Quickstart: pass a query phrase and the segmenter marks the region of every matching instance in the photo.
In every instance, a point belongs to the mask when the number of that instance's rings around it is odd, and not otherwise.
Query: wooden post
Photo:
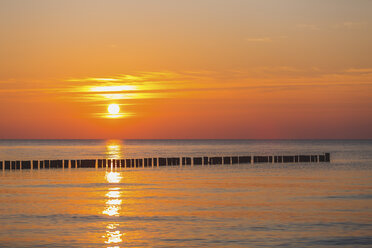
[[[91,160],[85,159],[87,160],[81,160],[81,165],[80,163],[81,168],[93,168],[97,167],[95,165],[96,160]]]
[[[278,156],[278,163],[282,163],[283,161],[283,156]]]
[[[239,156],[238,159],[239,164],[247,163],[251,163],[251,156]]]
[[[238,164],[239,162],[239,160],[237,156],[232,156],[234,157],[231,157],[232,164]]]
[[[22,161],[21,163],[22,169],[31,169],[31,161]]]
[[[310,156],[308,155],[299,155],[299,162],[310,162],[311,160],[310,161]]]
[[[325,162],[330,162],[330,153],[325,153]]]
[[[147,159],[148,161],[148,166],[151,167],[153,166],[152,159],[153,158],[149,158]]]
[[[254,156],[253,159],[254,163],[269,163],[269,156]]]
[[[130,159],[126,159],[125,162],[125,166],[126,168],[130,168],[131,166],[131,160]]]
[[[319,155],[319,162],[325,162],[325,155]]]
[[[203,165],[208,165],[209,159],[209,158],[205,156],[204,158],[203,156]]]
[[[39,161],[38,160],[34,160],[33,162],[32,160],[32,168],[35,169],[39,169]]]
[[[191,165],[191,157],[186,157],[186,163],[187,165]]]
[[[295,156],[283,156],[283,162],[286,163],[293,163],[295,160]]]
[[[166,166],[167,160],[166,162],[166,158],[160,158],[158,159],[159,163],[159,166]]]
[[[223,164],[231,164],[231,157],[223,157]]]
[[[194,157],[193,160],[193,164],[196,165],[202,165],[203,164],[203,160],[202,157]]]

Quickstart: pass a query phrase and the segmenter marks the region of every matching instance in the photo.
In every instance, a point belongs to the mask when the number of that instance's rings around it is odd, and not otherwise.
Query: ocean
[[[137,168],[57,169],[0,171],[0,247],[244,247],[372,247],[372,140],[0,140],[0,160],[130,158],[173,156],[251,155],[314,154],[331,153],[331,163],[206,165],[202,166],[171,166],[155,168]]]

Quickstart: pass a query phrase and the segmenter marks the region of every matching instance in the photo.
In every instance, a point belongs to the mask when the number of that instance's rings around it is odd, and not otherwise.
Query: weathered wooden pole
[[[299,156],[297,154],[295,157],[294,155],[295,163],[297,163],[299,162]]]
[[[194,157],[193,160],[193,164],[196,165],[202,165],[203,164],[203,160],[202,157]]]
[[[148,158],[148,166],[151,167],[153,166],[152,159],[153,158]]]
[[[223,157],[223,164],[231,164],[231,157]]]
[[[330,153],[325,153],[325,162],[330,162]]]
[[[238,159],[239,164],[250,163],[251,163],[251,156],[239,156]]]
[[[191,157],[186,157],[186,165],[191,165]]]
[[[167,163],[166,158],[158,158],[159,166],[166,166]]]
[[[239,163],[239,159],[238,156],[234,156],[230,158],[232,159],[231,160],[232,164],[238,164]]]
[[[22,171],[24,169],[31,169],[31,161],[22,161],[21,164]]]
[[[37,169],[39,169],[39,161],[37,160],[33,160],[32,163],[32,168],[36,170]]]
[[[63,163],[63,168],[67,168],[65,169],[69,168],[69,160],[64,160]]]
[[[311,158],[310,155],[299,155],[299,162],[311,162]]]
[[[283,156],[283,162],[286,163],[293,163],[295,160],[295,156]]]

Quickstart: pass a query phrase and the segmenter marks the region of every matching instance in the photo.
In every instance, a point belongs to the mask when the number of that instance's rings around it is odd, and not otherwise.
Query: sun
[[[113,115],[115,115],[119,113],[120,112],[120,108],[118,104],[110,104],[108,107],[108,112]]]

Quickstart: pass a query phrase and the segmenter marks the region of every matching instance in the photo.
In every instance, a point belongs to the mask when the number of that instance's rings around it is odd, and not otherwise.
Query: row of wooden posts
[[[261,163],[307,163],[330,162],[330,153],[326,153],[321,155],[308,155],[266,156],[234,156],[212,157],[177,157],[163,158],[161,157],[157,158],[127,159],[95,159],[73,160],[44,160],[22,161],[0,161],[0,170],[36,169],[57,168],[95,168],[118,167],[126,168],[143,167],[171,166],[186,165],[219,165]]]

